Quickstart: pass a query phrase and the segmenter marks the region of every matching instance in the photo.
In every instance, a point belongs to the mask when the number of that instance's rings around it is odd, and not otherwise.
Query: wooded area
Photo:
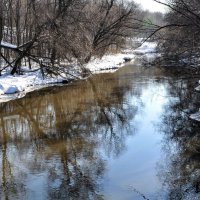
[[[1,56],[4,60],[4,64],[1,68],[0,72],[9,67],[11,74],[20,73],[20,67],[22,64],[32,68],[32,63],[36,63],[45,68],[53,70],[61,66],[61,61],[67,61],[71,62],[75,59],[82,64],[89,62],[92,56],[103,56],[108,50],[115,49],[120,49],[126,42],[126,38],[133,36],[134,32],[133,30],[138,28],[140,24],[136,18],[140,11],[137,6],[133,3],[115,0],[38,0],[1,0],[0,24]]]
[[[200,14],[199,10],[200,2],[197,0],[175,0],[167,1],[153,0],[156,2],[165,5],[168,11],[164,16],[162,13],[150,13],[147,11],[142,11],[140,7],[133,2],[118,0],[38,0],[2,0],[0,3],[0,42],[0,55],[1,59],[0,64],[0,75],[3,70],[8,69],[12,75],[16,73],[20,74],[24,70],[21,70],[21,66],[26,66],[31,71],[33,66],[38,66],[38,69],[43,68],[45,72],[59,72],[60,68],[66,67],[66,63],[70,63],[76,61],[82,65],[89,62],[92,56],[102,57],[106,52],[116,52],[125,47],[128,41],[139,33],[140,37],[155,40],[158,44],[158,49],[162,56],[157,60],[161,66],[175,66],[188,67],[196,72],[200,69],[198,62],[199,56],[199,40]]]
[[[199,52],[200,34],[199,35],[200,29],[200,0],[178,0],[164,1],[167,3],[163,3],[163,1],[153,0],[159,3],[165,5],[169,12],[165,16],[165,24],[155,31],[159,46],[159,50],[162,54],[162,58],[158,59],[161,65],[173,66],[177,66],[182,68],[185,67],[191,70],[196,73],[200,70],[199,58],[200,56]]]

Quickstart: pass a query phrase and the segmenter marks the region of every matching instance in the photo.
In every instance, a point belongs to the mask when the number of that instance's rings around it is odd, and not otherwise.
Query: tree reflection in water
[[[130,89],[131,79],[124,79],[120,80],[117,76],[111,74],[95,76],[91,79],[63,88],[53,88],[30,94],[25,98],[5,103],[0,105],[0,147],[1,171],[0,194],[3,199],[32,199],[36,198],[47,199],[104,199],[99,192],[100,181],[105,169],[105,162],[97,150],[97,147],[103,143],[107,153],[117,156],[125,149],[125,140],[126,136],[134,133],[129,130],[128,122],[134,117],[137,110],[136,107],[129,105],[126,99],[126,94]]]
[[[129,135],[133,135],[136,128],[134,124],[130,124],[138,111],[142,112],[142,101],[140,102],[142,83],[147,83],[147,76],[142,77],[141,72],[131,68],[124,68],[125,72],[121,72],[120,77],[117,73],[93,76],[91,79],[72,84],[66,87],[54,87],[29,94],[26,98],[20,99],[6,103],[0,105],[0,187],[0,195],[2,199],[103,199],[101,192],[101,180],[104,175],[107,164],[102,154],[102,150],[109,156],[118,157],[126,148],[126,140]],[[159,177],[169,190],[166,199],[200,199],[200,193],[200,124],[187,118],[190,113],[197,111],[200,97],[199,93],[193,93],[190,87],[191,80],[176,81],[169,78],[168,89],[170,101],[165,110],[160,130],[164,135],[164,148],[166,155],[163,161],[163,167],[159,162]],[[163,79],[155,78],[156,84],[162,84]],[[141,81],[136,82],[139,76]],[[137,100],[136,104],[131,100]],[[139,110],[135,106],[139,104]]]
[[[165,133],[164,145],[166,153],[166,158],[164,161],[164,165],[159,167],[160,176],[163,182],[168,188],[169,192],[168,199],[178,200],[185,199],[200,199],[200,133],[200,123],[189,119],[188,117],[190,113],[194,112],[199,106],[200,94],[194,92],[191,80],[184,80],[176,81],[172,80],[169,90],[171,94],[172,98],[170,104],[166,107],[165,114],[161,128],[161,132]]]

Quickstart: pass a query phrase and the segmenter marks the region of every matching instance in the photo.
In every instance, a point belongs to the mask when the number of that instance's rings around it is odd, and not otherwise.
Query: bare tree
[[[92,55],[100,55],[100,56],[104,55],[107,50],[111,47],[115,46],[121,48],[125,43],[126,38],[131,37],[133,31],[139,27],[135,20],[136,16],[139,11],[137,6],[133,3],[125,3],[122,1],[111,0],[107,1],[94,1],[89,4],[87,8],[89,11],[89,15],[88,17],[90,22],[87,27],[89,35],[90,40],[90,50],[88,54],[85,59],[85,63],[89,61]]]
[[[155,0],[154,1],[164,5],[168,8],[169,12],[165,15],[165,24],[162,26],[155,26],[150,36],[156,35],[159,40],[159,48],[162,53],[162,59],[158,61],[164,61],[163,64],[173,66],[177,65],[178,66],[184,66],[195,71],[199,70],[199,61],[200,53],[199,55],[200,41],[200,11],[200,2],[197,0],[187,1],[189,0],[175,0],[169,1],[165,3],[163,1]]]
[[[45,0],[41,1],[31,0],[18,0],[16,1],[10,0],[3,3],[5,7],[5,25],[3,31],[3,41],[17,45],[0,45],[3,50],[1,57],[3,58],[6,64],[2,69],[10,68],[10,74],[20,73],[21,69],[20,68],[21,64],[28,61],[30,70],[31,68],[31,62],[36,62],[40,67],[57,74],[63,71],[59,61],[71,61],[75,59],[79,61],[81,64],[89,62],[91,56],[103,56],[106,52],[115,48],[122,48],[126,43],[126,38],[133,36],[133,31],[137,29],[139,25],[137,20],[135,19],[139,11],[138,7],[133,3],[128,3],[123,1],[113,0],[103,0],[99,1],[95,0]]]

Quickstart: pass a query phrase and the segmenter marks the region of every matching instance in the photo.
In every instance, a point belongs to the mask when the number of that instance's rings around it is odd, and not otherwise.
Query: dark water
[[[199,123],[193,121],[188,118],[188,114],[197,110],[200,98],[193,90],[194,79],[178,79],[172,75],[168,75],[159,69],[144,69],[134,66],[127,66],[114,73],[96,75],[89,79],[81,81],[62,87],[54,87],[30,93],[25,98],[1,104],[0,106],[0,199],[76,199],[85,200],[89,199],[100,200],[141,200],[146,199],[153,200],[178,199],[200,199],[200,129]]]

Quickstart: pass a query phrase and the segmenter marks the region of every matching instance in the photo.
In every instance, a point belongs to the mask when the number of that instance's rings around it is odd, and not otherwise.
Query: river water
[[[190,89],[194,85],[194,81],[190,79],[179,79],[175,76],[167,74],[162,69],[150,68],[145,69],[140,66],[128,65],[113,73],[106,73],[95,75],[88,79],[75,82],[69,85],[52,87],[30,93],[24,98],[0,104],[0,199],[34,199],[41,200],[45,199],[116,200],[140,200],[147,199],[151,200],[180,199],[200,199],[200,134],[199,123],[189,119],[188,114],[196,111],[199,106],[199,94]]]

